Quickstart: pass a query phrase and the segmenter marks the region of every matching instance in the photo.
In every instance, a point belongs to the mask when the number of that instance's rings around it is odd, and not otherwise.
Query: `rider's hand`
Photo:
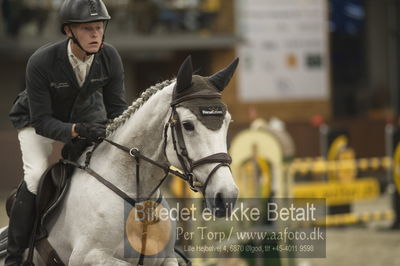
[[[100,142],[106,135],[106,126],[102,124],[96,123],[77,123],[75,127],[75,131],[77,132],[79,137],[85,138],[92,142]]]

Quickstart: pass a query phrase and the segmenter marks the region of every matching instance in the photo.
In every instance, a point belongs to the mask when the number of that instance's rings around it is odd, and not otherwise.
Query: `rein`
[[[128,154],[135,159],[136,167],[137,189],[137,200],[131,198],[124,192],[102,177],[89,167],[91,156],[98,144],[94,146],[92,151],[87,153],[87,156],[84,167],[74,162],[63,160],[65,162],[73,165],[89,173],[134,207],[139,199],[140,175],[140,161],[143,160],[163,170],[165,175],[157,185],[151,192],[147,199],[150,199],[170,174],[176,175],[188,183],[191,189],[196,192],[200,191],[205,195],[206,188],[209,182],[217,170],[222,167],[230,167],[232,160],[228,153],[218,153],[193,161],[189,156],[184,139],[179,115],[176,109],[180,103],[194,99],[203,98],[211,99],[214,98],[221,98],[221,93],[203,94],[188,95],[174,100],[171,104],[172,111],[169,120],[166,124],[164,130],[164,155],[166,156],[168,129],[170,128],[174,150],[183,169],[182,171],[171,165],[162,164],[142,154],[139,149],[127,147],[105,138],[103,140]],[[210,172],[203,184],[197,180],[193,172],[196,167],[212,163],[218,163]]]

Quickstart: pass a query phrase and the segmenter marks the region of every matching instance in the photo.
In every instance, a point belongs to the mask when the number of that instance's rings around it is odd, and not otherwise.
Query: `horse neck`
[[[169,107],[171,99],[172,87],[168,86],[154,95],[108,138],[111,140],[128,148],[137,148],[145,156],[162,163],[166,161],[163,149],[164,140],[163,137],[164,126],[169,118]],[[105,178],[133,197],[137,197],[136,180],[136,170],[135,159],[125,152],[107,143],[103,142],[97,149],[93,155],[93,167],[101,168]],[[139,197],[147,197],[164,175],[164,171],[146,162],[140,162],[140,182]]]

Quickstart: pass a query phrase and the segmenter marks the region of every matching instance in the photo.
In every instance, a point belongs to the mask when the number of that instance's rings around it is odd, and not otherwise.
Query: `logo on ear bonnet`
[[[225,114],[225,112],[221,106],[203,106],[199,107],[200,114],[203,116],[224,116]]]

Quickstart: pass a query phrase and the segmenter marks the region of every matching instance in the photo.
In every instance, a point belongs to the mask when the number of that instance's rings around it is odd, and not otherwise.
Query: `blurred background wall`
[[[234,119],[229,137],[233,137],[238,131],[249,126],[250,122],[257,117],[267,119],[277,117],[284,121],[296,144],[296,157],[320,155],[318,126],[323,121],[335,126],[348,128],[353,147],[359,156],[384,156],[384,127],[389,122],[395,122],[400,109],[399,78],[400,25],[398,16],[400,9],[400,0],[326,0],[326,25],[322,27],[326,36],[326,53],[323,57],[327,76],[326,97],[315,99],[300,98],[272,100],[268,99],[245,101],[240,96],[246,88],[238,80],[241,75],[237,74],[224,94],[224,98]],[[187,55],[191,54],[195,67],[200,75],[209,75],[231,62],[239,53],[239,48],[246,41],[244,32],[240,30],[239,16],[244,3],[252,1],[238,0],[104,0],[113,18],[107,30],[106,40],[119,50],[125,66],[127,94],[129,103],[149,86],[163,80],[173,78],[180,64]],[[0,164],[1,168],[0,191],[7,191],[22,179],[22,166],[16,132],[8,119],[8,113],[17,94],[24,89],[24,76],[26,63],[30,55],[43,44],[64,38],[59,31],[57,13],[61,0],[1,0],[0,39]],[[59,144],[52,159],[58,159]],[[246,64],[242,57],[242,68]]]

